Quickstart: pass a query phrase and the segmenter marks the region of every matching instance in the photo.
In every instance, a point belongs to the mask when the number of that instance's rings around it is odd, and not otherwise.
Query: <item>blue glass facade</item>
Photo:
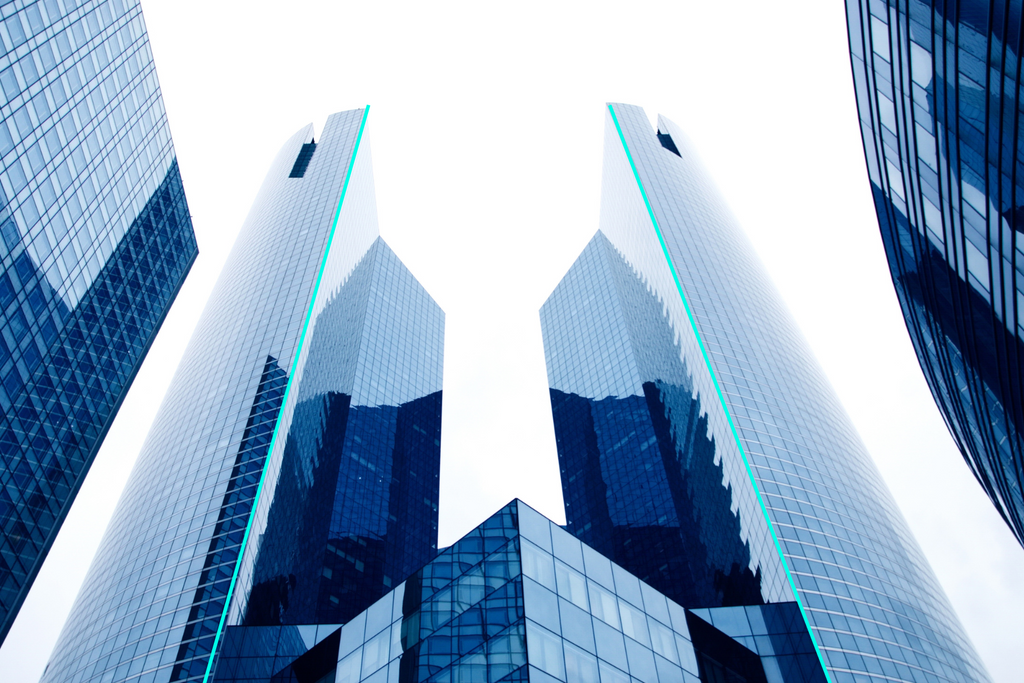
[[[380,237],[353,269],[336,268],[333,249],[327,263],[306,341],[295,366],[290,394],[280,421],[279,436],[270,457],[226,623],[230,625],[261,626],[346,623],[437,554],[444,313]]]
[[[689,611],[675,603],[522,503],[515,500],[342,626],[228,627],[213,681],[220,683],[394,682],[413,683],[432,681],[479,683],[530,681],[534,683],[671,683],[723,682],[776,683],[801,680],[802,667],[817,667],[815,651],[794,603]]]
[[[5,636],[170,305],[198,253],[139,4],[130,0],[92,1],[7,2],[0,11],[0,333],[0,642]]]
[[[378,238],[375,203],[368,144],[363,135],[367,109],[332,114],[316,142],[308,125],[287,141],[272,164],[180,364],[44,674],[43,681],[140,681],[203,680],[227,608],[229,595],[272,444],[284,445],[279,420],[295,392],[288,393],[302,341],[316,338],[316,306],[326,304],[324,283],[342,282],[366,256]]]
[[[608,106],[600,230],[542,308],[541,314],[568,530],[695,613],[740,609],[737,604],[799,605],[831,682],[898,681],[986,681],[987,675],[868,455],[759,262],[677,127],[661,116],[655,132],[639,107],[615,104]]]
[[[569,529],[590,546],[628,568],[657,589],[686,607],[713,607],[793,600],[784,569],[733,440],[714,426],[726,424],[720,405],[707,406],[661,303],[600,231],[592,240],[540,311],[552,376],[551,399]],[[575,358],[588,358],[592,368],[573,362]],[[576,325],[592,327],[588,335]]]
[[[897,295],[916,351],[933,396],[970,468],[1018,539],[1024,545],[1024,260],[1024,142],[1019,133],[1024,110],[1021,88],[1022,1],[959,0],[945,3],[850,0],[846,3],[854,79],[868,170],[884,245]]]

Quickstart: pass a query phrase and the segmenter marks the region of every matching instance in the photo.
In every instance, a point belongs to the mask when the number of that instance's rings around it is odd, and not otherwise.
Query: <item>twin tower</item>
[[[755,255],[673,123],[662,118],[654,131],[640,107],[608,105],[600,229],[540,310],[567,523],[561,528],[515,500],[448,549],[437,549],[444,313],[378,234],[365,109],[333,114],[316,142],[309,126],[290,138],[274,161],[171,385],[42,681],[374,683],[535,681],[812,683],[878,681],[987,681],[986,673],[868,455]]]

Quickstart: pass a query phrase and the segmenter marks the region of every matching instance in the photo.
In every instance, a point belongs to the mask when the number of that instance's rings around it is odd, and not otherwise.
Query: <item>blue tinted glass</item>
[[[1024,545],[1024,262],[1024,176],[1019,171],[1024,158],[1019,122],[1024,106],[1020,98],[1021,58],[1020,1],[943,3],[846,0],[854,80],[871,187],[893,282],[920,362],[933,395],[973,473],[1019,540]],[[906,74],[894,82],[892,72]]]
[[[531,618],[545,628],[556,633],[560,633],[560,622],[557,596],[531,579],[523,578],[524,598],[525,604]]]
[[[594,620],[594,630],[597,647],[597,653],[600,658],[609,662],[621,669],[628,670],[628,664],[626,657],[625,645],[622,634],[601,621]]]
[[[596,653],[591,616],[587,611],[562,599],[559,603],[561,619],[561,633],[565,639],[592,653]]]
[[[157,416],[82,589],[53,652],[43,681],[97,681],[202,680],[209,664],[256,493],[285,400],[285,389],[294,372],[294,360],[335,222],[340,224],[330,251],[346,255],[351,271],[377,238],[368,150],[357,151],[364,118],[364,109],[330,116],[302,179],[287,177],[301,148],[312,136],[311,125],[295,133],[278,154],[200,321]],[[269,623],[260,640],[283,643],[293,635],[305,639],[302,632]],[[93,29],[87,21],[71,42],[79,45]],[[135,14],[124,37],[142,25]],[[137,55],[128,58],[125,74],[137,67]],[[72,165],[82,163],[72,152]]]
[[[696,348],[685,358],[663,304],[601,233],[597,234],[541,310],[552,387],[551,397],[567,516],[567,527],[581,539],[686,606],[756,603],[766,598],[789,599],[789,588],[754,493],[720,408],[713,404],[706,408],[692,374],[702,361]],[[627,585],[617,588],[631,603],[643,604],[638,587]],[[717,417],[719,434],[716,439],[708,411]],[[760,553],[751,554],[751,540]],[[718,451],[732,449],[724,459]]]
[[[654,659],[653,652],[627,637],[625,641],[627,654],[631,677],[632,676],[643,683],[658,683],[658,674]]]
[[[569,531],[686,608],[738,608],[720,616],[721,628],[692,633],[703,667],[740,647],[750,654],[774,637],[754,635],[751,616],[767,620],[768,608],[790,639],[789,659],[770,664],[802,680],[821,680],[825,663],[840,682],[880,674],[909,679],[985,680],[985,672],[921,554],[854,430],[742,234],[715,193],[681,130],[662,116],[655,132],[641,108],[610,104],[607,117],[601,228],[540,311]],[[895,572],[907,579],[898,583],[874,579]],[[737,653],[759,672],[766,664]],[[676,615],[675,630],[687,631]],[[816,656],[812,631],[822,652]]]
[[[139,4],[134,0],[117,3],[87,0],[70,4],[67,16],[53,3],[4,5],[6,34],[19,49],[0,56],[0,286],[0,588],[0,642],[4,638],[143,359],[198,251]],[[82,17],[94,17],[72,47],[66,35]]]
[[[490,683],[521,681],[588,683],[599,680],[672,683],[698,680],[677,665],[680,660],[694,673],[700,669],[712,677],[707,681],[815,681],[799,668],[803,651],[784,656],[750,652],[742,643],[711,625],[715,614],[693,616],[706,640],[701,647],[678,635],[639,608],[630,606],[629,624],[653,623],[658,627],[653,643],[641,643],[598,621],[595,629],[589,613],[560,598],[534,581],[519,574],[521,549],[530,543],[521,537],[523,513],[537,514],[516,500],[408,577],[404,583],[346,625],[318,640],[307,634],[304,643],[288,637],[289,630],[310,634],[309,627],[228,627],[213,678],[219,683],[267,683],[287,683],[389,680],[404,683],[459,681]],[[767,613],[763,618],[779,627],[792,627],[792,614]],[[572,537],[554,526],[551,532],[554,547]],[[640,589],[654,603],[659,594],[644,583]],[[387,613],[392,618],[391,629],[379,627]],[[726,657],[741,653],[740,666]],[[616,566],[615,573],[625,578],[625,572]],[[534,546],[534,552],[552,556]]]
[[[281,435],[266,468],[268,479],[255,515],[235,602],[240,615],[228,622],[254,625],[285,623],[345,623],[436,554],[443,342],[443,313],[383,240],[377,239],[352,268],[347,252],[330,250],[312,318],[280,424]]]
[[[523,574],[537,581],[542,585],[551,590],[556,590],[556,583],[554,569],[554,561],[551,555],[534,545],[524,537],[522,545]]]

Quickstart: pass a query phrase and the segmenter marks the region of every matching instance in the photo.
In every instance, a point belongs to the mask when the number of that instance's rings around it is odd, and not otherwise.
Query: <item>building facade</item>
[[[361,611],[436,554],[443,313],[379,237],[368,143],[363,134],[368,108],[331,115],[318,141],[308,125],[286,143],[271,167],[176,374],[42,680],[47,681],[199,681],[208,678],[235,593],[239,623],[274,629],[297,623],[339,622]]]
[[[846,1],[852,65],[869,177],[886,255],[911,339],[936,403],[971,470],[1017,538],[1024,545],[1024,237],[1024,150],[1020,130],[1024,107],[1021,92],[1022,3],[1018,0],[960,0],[951,3]]]
[[[677,126],[661,116],[654,131],[641,108],[613,103],[607,110],[600,230],[540,310],[568,530],[685,608],[698,610],[787,603],[798,605],[830,681],[988,681],[988,676],[853,427],[762,267]]]
[[[139,3],[132,0],[100,1],[46,0],[8,3],[0,11],[0,271],[0,643],[7,634],[138,369],[198,252]]]
[[[699,683],[733,682],[772,683],[804,680],[791,673],[818,664],[815,651],[794,603],[688,611],[518,500],[507,505],[343,626],[229,627],[213,679],[217,683],[315,682],[366,683],[444,681],[562,683]]]

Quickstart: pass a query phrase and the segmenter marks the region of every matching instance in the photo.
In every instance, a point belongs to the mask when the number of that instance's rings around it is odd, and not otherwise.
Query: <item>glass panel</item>
[[[618,601],[614,595],[609,591],[602,588],[595,583],[588,581],[591,610],[594,616],[615,628],[618,629],[620,623],[619,618]]]
[[[592,655],[566,642],[564,648],[566,671],[566,679],[568,683],[592,683],[599,679],[597,658]]]
[[[583,575],[572,569],[560,561],[556,561],[555,565],[558,593],[582,609],[589,610],[587,595],[587,582]]]
[[[619,604],[623,633],[647,647],[650,647],[650,637],[648,632],[647,619],[646,615],[640,610],[626,602],[620,599]]]
[[[564,681],[565,673],[561,638],[541,627],[536,625],[531,621],[527,620],[527,644],[529,660],[531,664]]]
[[[554,573],[554,560],[552,556],[524,539],[521,546],[523,574],[535,580],[550,590],[556,590],[556,585]]]

